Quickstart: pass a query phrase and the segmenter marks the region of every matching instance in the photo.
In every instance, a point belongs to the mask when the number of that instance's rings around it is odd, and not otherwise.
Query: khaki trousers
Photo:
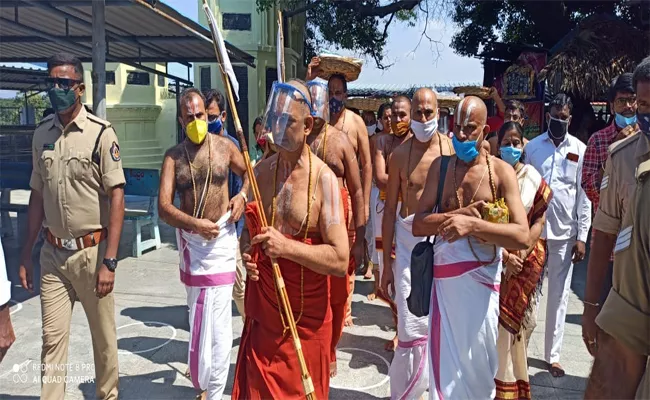
[[[112,293],[101,299],[95,295],[96,279],[96,272],[102,264],[106,246],[105,240],[100,245],[78,251],[72,251],[57,249],[48,242],[44,243],[41,252],[41,297],[43,340],[41,359],[42,392],[41,399],[56,400],[65,398],[67,368],[70,325],[73,308],[76,298],[80,301],[87,316],[92,338],[97,397],[101,399],[118,399],[118,362],[116,328],[114,312],[114,298]],[[88,373],[88,368],[82,372],[76,372],[76,366],[71,366],[71,376]]]
[[[236,257],[236,280],[234,285],[232,295],[234,301],[238,312],[244,319],[245,317],[244,297],[245,291],[246,275],[246,271],[243,265],[242,261],[241,252],[239,246],[237,246]]]

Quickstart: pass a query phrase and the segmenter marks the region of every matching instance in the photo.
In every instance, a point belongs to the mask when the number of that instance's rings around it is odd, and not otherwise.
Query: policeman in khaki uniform
[[[601,203],[593,225],[598,229],[616,234],[614,249],[614,263],[612,287],[595,322],[601,330],[593,340],[595,359],[585,395],[585,399],[631,398],[650,399],[650,309],[650,56],[635,68],[633,79],[637,97],[637,121],[640,131],[635,136],[613,144],[601,186]],[[622,207],[627,209],[620,213]]]
[[[23,286],[31,290],[31,263],[29,253],[42,225],[46,239],[41,252],[41,295],[43,342],[41,358],[42,391],[41,398],[48,399],[64,399],[66,376],[85,378],[93,371],[77,372],[76,368],[67,371],[70,321],[74,304],[77,299],[81,302],[87,317],[92,337],[97,398],[116,399],[118,395],[118,363],[113,288],[117,252],[124,214],[124,177],[116,134],[109,123],[87,112],[80,99],[84,90],[82,65],[78,59],[68,54],[57,54],[48,61],[50,99],[56,114],[43,120],[35,131],[33,141],[33,171],[30,183],[32,190],[29,207],[29,228],[20,274]]]

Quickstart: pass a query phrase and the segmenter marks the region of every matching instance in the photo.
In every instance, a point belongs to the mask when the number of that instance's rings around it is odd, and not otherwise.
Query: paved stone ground
[[[173,230],[166,226],[162,226],[163,248],[146,254],[137,259],[130,257],[132,240],[131,225],[127,223],[124,229],[115,289],[120,371],[120,399],[192,399],[197,393],[185,376],[189,330],[185,291],[178,278],[177,255]],[[330,399],[365,399],[388,398],[390,394],[387,372],[393,354],[384,350],[385,341],[394,336],[389,309],[379,301],[369,302],[365,296],[372,291],[373,282],[357,279],[353,307],[354,327],[346,328],[339,349],[339,374],[331,383]],[[41,338],[41,315],[38,297],[27,293],[17,285],[18,245],[15,238],[2,238],[13,287],[11,314],[17,339],[0,366],[0,399],[38,399],[40,394],[39,373]],[[592,361],[582,344],[580,322],[586,265],[577,265],[574,272],[562,355],[568,376],[553,379],[544,368],[543,355],[545,323],[545,297],[542,297],[538,326],[532,338],[529,353],[530,372],[534,399],[581,399]],[[74,370],[68,374],[75,380],[67,385],[67,399],[94,398],[95,391],[91,339],[83,308],[78,303],[74,309],[71,325],[69,361]],[[234,339],[229,380],[225,398],[230,398],[234,367],[242,326],[241,318],[237,315],[233,320]],[[237,314],[233,302],[233,316]]]

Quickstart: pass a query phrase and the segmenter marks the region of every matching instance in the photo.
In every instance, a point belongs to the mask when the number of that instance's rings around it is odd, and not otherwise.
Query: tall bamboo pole
[[[232,88],[228,77],[223,67],[223,60],[217,44],[217,36],[215,32],[218,27],[212,25],[211,21],[208,21],[211,31],[213,46],[218,62],[228,101],[238,137],[241,145],[241,149],[245,162],[250,185],[255,199],[258,205],[258,212],[262,225],[266,227],[268,224],[262,200],[248,151],[248,147],[244,138],[242,129],[232,92]],[[288,326],[297,355],[301,371],[301,377],[307,400],[317,400],[311,376],[308,370],[304,356],[294,316],[291,307],[285,284],[278,264],[276,259],[272,258],[273,272],[276,288],[279,293],[279,297],[281,301],[281,307]],[[203,0],[204,7],[208,7],[207,0]]]
[[[278,26],[280,39],[279,43],[276,43],[276,46],[281,46],[281,56],[280,71],[282,79],[282,82],[286,82],[285,63],[285,53],[283,23],[281,10],[278,10]]]

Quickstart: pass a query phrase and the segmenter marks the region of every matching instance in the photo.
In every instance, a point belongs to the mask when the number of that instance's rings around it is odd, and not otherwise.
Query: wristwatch
[[[113,258],[104,258],[103,260],[103,264],[107,267],[109,271],[114,272],[116,270],[118,263],[117,259]]]

